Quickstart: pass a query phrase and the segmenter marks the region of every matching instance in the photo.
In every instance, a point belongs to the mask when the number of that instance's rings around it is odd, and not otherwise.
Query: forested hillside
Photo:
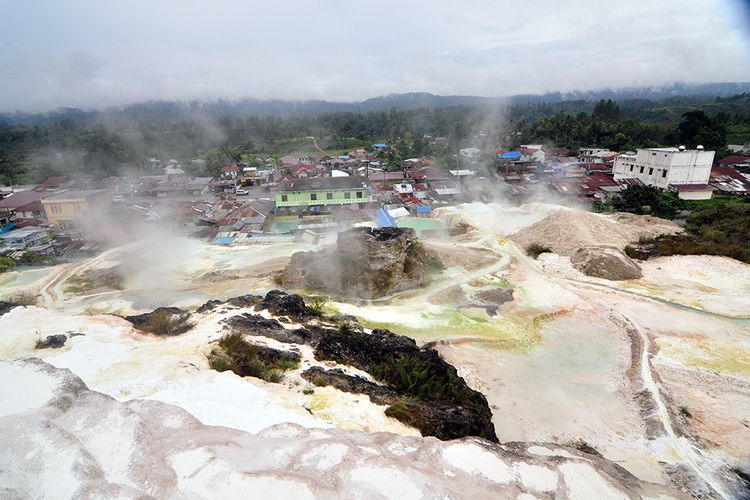
[[[36,182],[50,175],[60,174],[104,177],[130,171],[144,173],[144,161],[152,156],[164,160],[175,158],[187,166],[195,157],[207,160],[194,174],[213,175],[222,164],[241,159],[252,161],[297,152],[317,152],[311,137],[332,154],[378,142],[387,142],[392,145],[390,164],[411,156],[432,155],[444,166],[455,164],[454,156],[460,147],[478,146],[490,152],[502,147],[509,148],[525,143],[541,143],[573,149],[585,146],[606,147],[615,150],[682,144],[692,147],[701,144],[723,156],[726,144],[750,142],[750,93],[727,97],[682,96],[656,101],[640,99],[587,101],[533,102],[505,104],[495,100],[473,101],[472,105],[367,111],[310,112],[288,117],[243,115],[241,106],[226,102],[212,105],[164,103],[147,103],[99,112],[68,110],[49,115],[36,115],[0,125],[0,183]],[[312,103],[299,103],[300,109],[315,109]]]

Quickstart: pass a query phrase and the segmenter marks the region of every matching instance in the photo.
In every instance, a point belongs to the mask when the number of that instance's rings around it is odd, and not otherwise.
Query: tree
[[[683,209],[685,205],[683,200],[679,199],[678,195],[672,191],[666,191],[654,186],[638,185],[632,185],[611,200],[611,205],[615,210],[640,214],[649,214],[670,219],[674,218],[679,210]]]
[[[592,113],[592,118],[596,120],[611,121],[615,121],[619,118],[620,112],[619,106],[610,99],[606,101],[602,99],[597,102]]]
[[[682,119],[677,128],[677,137],[680,143],[694,148],[699,145],[701,145],[710,150],[722,150],[726,145],[726,128],[723,122],[725,117],[721,116],[714,118],[709,117],[703,110],[693,110],[683,114]]]

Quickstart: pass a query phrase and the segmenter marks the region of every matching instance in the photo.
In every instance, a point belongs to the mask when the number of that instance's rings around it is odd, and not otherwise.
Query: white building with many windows
[[[635,178],[639,180],[645,184],[662,188],[676,190],[682,199],[711,199],[712,188],[708,184],[714,156],[714,151],[706,151],[700,146],[695,150],[687,150],[682,146],[678,148],[658,148],[640,149],[634,154],[622,154],[617,157],[614,164],[613,172],[615,180]]]

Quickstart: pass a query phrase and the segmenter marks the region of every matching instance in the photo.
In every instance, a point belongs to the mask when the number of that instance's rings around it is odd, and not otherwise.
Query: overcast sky
[[[0,111],[39,111],[65,106],[92,108],[152,99],[211,99],[245,97],[299,99],[357,100],[384,94],[417,91],[491,96],[667,84],[674,82],[750,81],[750,15],[740,0],[433,0],[429,1],[295,0],[209,0],[4,0],[0,22]]]

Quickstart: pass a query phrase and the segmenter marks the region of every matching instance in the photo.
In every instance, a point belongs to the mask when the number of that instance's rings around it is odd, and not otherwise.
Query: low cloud
[[[277,2],[272,5],[224,0],[211,2],[167,0],[153,3],[140,0],[117,3],[82,0],[62,3],[49,0],[45,2],[16,2],[0,20],[0,111],[42,111],[62,106],[99,107],[152,99],[229,99],[245,97],[349,101],[395,92],[422,91],[444,94],[504,95],[668,84],[673,82],[750,81],[750,47],[746,14],[741,3],[729,0],[600,2],[592,0],[521,2],[517,0],[493,1],[471,0],[459,3],[382,1],[377,4],[331,0]]]

